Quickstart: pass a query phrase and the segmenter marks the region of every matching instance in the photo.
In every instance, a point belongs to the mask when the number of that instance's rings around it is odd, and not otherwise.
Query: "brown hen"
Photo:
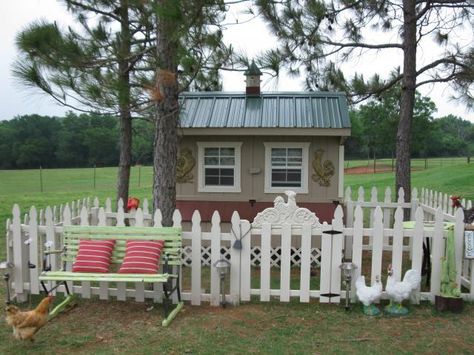
[[[37,331],[48,322],[49,306],[54,296],[46,296],[35,309],[27,311],[22,311],[17,307],[13,305],[8,305],[6,308],[6,320],[7,324],[13,327],[13,333],[16,339],[34,341],[33,338]]]

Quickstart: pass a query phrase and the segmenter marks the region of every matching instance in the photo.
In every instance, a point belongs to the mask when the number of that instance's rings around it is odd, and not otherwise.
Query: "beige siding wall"
[[[308,194],[298,193],[298,202],[331,202],[338,199],[339,149],[340,137],[297,137],[251,136],[242,137],[232,136],[183,136],[180,143],[181,148],[186,147],[191,150],[196,163],[192,173],[193,177],[192,183],[178,183],[177,188],[178,200],[225,201],[248,201],[253,199],[257,202],[272,202],[278,194],[264,192],[265,166],[265,151],[264,142],[292,142],[301,143],[310,142],[308,161]],[[242,142],[241,151],[241,193],[210,193],[198,192],[198,163],[199,163],[197,142]],[[322,187],[310,177],[314,174],[312,166],[315,150],[324,149],[323,161],[330,160],[334,164],[335,170],[329,187]],[[251,174],[251,169],[260,169],[259,174]]]

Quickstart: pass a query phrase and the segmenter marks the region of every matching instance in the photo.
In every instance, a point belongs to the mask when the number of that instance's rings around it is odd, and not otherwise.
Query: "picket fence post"
[[[39,294],[39,283],[38,278],[42,268],[42,261],[40,257],[39,248],[39,242],[40,244],[38,229],[37,213],[36,208],[32,206],[29,213],[28,233],[29,241],[29,260],[35,267],[30,269],[30,292],[33,294]]]
[[[456,281],[459,289],[461,289],[461,280],[462,266],[464,242],[464,227],[465,229],[464,220],[464,213],[462,209],[458,208],[454,214],[455,220],[454,232],[455,242],[455,246],[456,268],[457,272]]]
[[[192,216],[192,231],[191,229],[192,236],[191,245],[192,249],[191,280],[191,305],[201,305],[201,274],[202,270],[201,265],[202,236],[201,231],[201,217],[199,211],[195,210]]]
[[[419,207],[418,190],[416,187],[412,189],[411,200],[410,219],[414,221],[416,210]]]
[[[346,226],[349,228],[353,227],[354,211],[354,203],[352,200],[352,190],[348,186],[345,192],[346,220]],[[346,259],[352,259],[353,241],[353,237],[348,235],[345,239],[344,253]]]
[[[97,225],[98,225],[98,221],[99,205],[99,200],[96,196],[93,201],[93,205],[90,209],[90,224],[94,226]]]
[[[116,226],[124,227],[125,225],[125,220],[124,203],[121,197],[117,203],[117,211],[116,222]]]
[[[372,248],[372,254],[371,277],[371,284],[374,284],[377,275],[381,279],[382,272],[381,268],[382,264],[383,249],[384,243],[384,234],[383,213],[381,207],[377,206],[374,212],[374,222],[372,232],[373,239]]]
[[[220,237],[221,239],[221,228],[220,224],[221,220],[218,212],[214,210],[211,220],[211,263],[210,267],[211,271],[211,302],[210,302],[212,306],[219,306],[220,302],[220,281],[219,274],[217,270],[214,266],[217,261],[221,259],[221,254],[220,250],[221,244]]]
[[[102,207],[98,208],[98,202],[97,197],[95,201],[94,199],[94,206],[91,210],[91,224],[94,225],[102,226],[106,226],[106,218],[104,209]],[[107,300],[109,297],[109,282],[99,282],[99,299],[103,300]]]
[[[332,221],[332,229],[335,231],[342,232],[341,234],[332,234],[332,253],[331,260],[332,258],[331,275],[331,287],[330,292],[339,296],[332,297],[330,301],[332,303],[340,303],[341,283],[341,271],[340,266],[342,262],[341,256],[343,255],[344,228],[343,219],[343,211],[341,206],[339,204],[336,209],[334,213],[334,217]]]
[[[153,300],[156,302],[162,302],[163,298],[163,294],[162,285],[161,283],[154,283],[153,285],[154,295]],[[161,212],[158,208],[154,213],[152,218],[152,222],[151,222],[153,227],[162,227],[162,216]],[[160,272],[164,271],[163,270],[163,266],[161,264],[160,266]]]
[[[231,304],[235,306],[239,304],[240,296],[240,289],[241,255],[240,250],[233,247],[233,243],[236,238],[240,239],[242,235],[240,223],[240,217],[237,211],[234,211],[231,217],[231,235],[234,239],[230,241],[230,256],[231,260],[230,277],[230,300]]]
[[[243,238],[241,240],[242,245],[241,254],[241,269],[240,273],[241,277],[240,283],[241,287],[240,292],[240,301],[250,301],[251,295],[251,237],[252,239],[251,230],[251,223],[247,220],[241,220],[240,225],[241,234]]]
[[[321,226],[322,233],[321,240],[321,254],[320,277],[320,303],[331,303],[331,298],[326,295],[331,294],[331,277],[332,255],[332,235],[326,233],[333,228],[325,222]]]
[[[411,249],[412,251],[412,263],[411,268],[417,270],[421,275],[423,252],[424,226],[423,216],[423,211],[421,207],[418,207],[415,213],[415,226],[413,230],[413,241]],[[419,304],[420,300],[420,285],[414,294],[413,293],[412,299],[414,304]]]
[[[280,267],[280,302],[290,302],[290,284],[291,262],[291,250],[292,228],[291,224],[283,223],[281,231],[281,244]]]
[[[392,246],[392,266],[394,275],[393,275],[396,280],[400,280],[402,273],[403,247],[404,231],[403,224],[404,216],[403,207],[397,207],[394,217],[394,227]]]
[[[433,304],[435,295],[439,295],[440,291],[441,273],[441,261],[444,256],[445,244],[443,222],[443,211],[441,206],[438,206],[436,211],[434,229],[432,241],[431,246],[432,246],[431,253],[432,258],[431,269],[430,289],[431,295],[431,301]]]
[[[384,228],[390,228],[391,222],[391,211],[388,207],[384,207],[383,212],[383,216]],[[391,203],[392,201],[391,191],[390,187],[386,187],[385,192],[384,199],[384,203]],[[384,237],[384,245],[388,245],[388,237]]]
[[[312,228],[311,224],[302,224],[301,249],[301,257],[300,280],[300,302],[308,303],[310,300],[310,288],[311,266],[311,240]]]
[[[134,288],[135,286],[135,301],[138,302],[144,302],[145,298],[145,284],[143,283],[135,283]],[[137,227],[143,227],[144,223],[143,222],[143,215],[142,208],[138,207],[134,215],[134,220],[133,225]],[[130,224],[132,225],[131,221]]]
[[[24,282],[26,282],[27,277],[26,273],[28,269],[27,266],[28,254],[22,237],[21,224],[20,209],[18,204],[15,204],[12,211],[12,226],[11,226],[13,238],[13,253],[14,263],[13,278],[15,286],[14,290],[17,302],[27,302],[27,290],[24,289]]]
[[[361,206],[357,206],[355,209],[353,227],[353,242],[352,261],[357,267],[352,283],[351,289],[355,290],[355,282],[361,274],[362,266],[362,255],[363,233],[363,211]],[[353,293],[353,299],[355,299],[355,293]]]
[[[272,226],[268,223],[262,224],[261,241],[261,248],[260,281],[260,301],[270,301],[270,284],[271,262],[271,246]]]
[[[370,202],[374,204],[378,204],[378,193],[377,188],[373,187],[372,186],[371,193],[371,197]],[[375,208],[371,208],[370,211],[370,227],[373,228],[374,222],[374,218]],[[370,242],[369,243],[371,246],[373,243],[373,236],[372,236],[370,237],[369,238]]]

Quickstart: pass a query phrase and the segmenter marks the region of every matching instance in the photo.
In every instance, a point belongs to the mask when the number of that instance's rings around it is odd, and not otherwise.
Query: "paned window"
[[[271,148],[271,187],[296,187],[301,188],[302,178],[302,170],[303,168],[302,164],[303,148]]]
[[[308,157],[309,143],[303,143],[273,142],[271,143],[264,143],[265,147],[265,193],[280,193],[289,190],[301,193],[308,193]]]
[[[240,181],[240,151],[241,143],[215,142],[198,142],[199,168],[199,192],[241,192]]]

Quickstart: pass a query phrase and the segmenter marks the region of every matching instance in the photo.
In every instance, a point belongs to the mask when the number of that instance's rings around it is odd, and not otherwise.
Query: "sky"
[[[18,115],[35,114],[55,116],[62,116],[68,109],[57,104],[50,98],[39,91],[26,88],[17,82],[13,77],[11,71],[13,63],[17,55],[17,51],[15,47],[15,35],[30,23],[38,19],[44,19],[57,22],[61,26],[66,26],[74,22],[63,4],[56,0],[16,0],[3,2],[0,14],[0,83],[0,120],[11,119]],[[275,45],[275,39],[271,37],[266,25],[258,20],[254,20],[244,25],[228,26],[225,32],[225,40],[233,45],[235,49],[244,52],[250,57],[255,56],[262,50],[269,49]],[[453,114],[474,122],[474,112],[469,112],[461,105],[449,100],[453,92],[445,85],[430,86],[420,88],[422,95],[431,97],[439,110],[434,117],[441,117],[449,114]],[[346,69],[349,75],[352,68],[356,68],[368,77],[375,70],[381,73],[385,73],[399,64],[397,55],[384,52],[377,55],[369,56],[365,55],[356,60],[352,61]],[[304,90],[304,80],[300,78],[290,78],[284,75],[277,79],[263,75],[262,80],[262,91],[299,91]],[[225,72],[222,77],[224,91],[245,91],[244,77],[242,73],[234,72]],[[240,24],[245,17],[236,10],[228,14],[228,22],[232,22],[238,17]],[[420,56],[430,56],[431,52],[429,48],[421,51]]]

